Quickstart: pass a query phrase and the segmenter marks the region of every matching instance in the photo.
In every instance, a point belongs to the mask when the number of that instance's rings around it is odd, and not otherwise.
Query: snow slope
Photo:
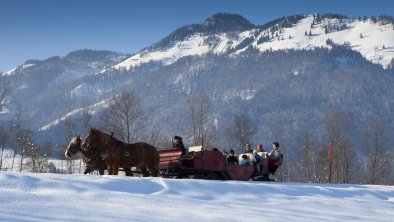
[[[8,173],[2,172],[0,176],[0,221],[186,221],[287,221],[391,221],[394,216],[394,187],[380,186],[343,185],[247,182],[231,181],[180,180],[157,178],[132,178],[117,176],[93,176],[77,175]]]
[[[318,23],[314,23],[314,16],[313,14],[306,17],[290,28],[285,28],[280,31],[276,31],[274,37],[270,31],[271,27],[264,30],[253,29],[235,34],[223,33],[208,34],[202,33],[196,33],[182,40],[174,41],[163,49],[152,50],[148,48],[113,67],[117,69],[129,69],[150,62],[159,62],[163,65],[169,65],[175,62],[182,57],[196,55],[202,55],[207,53],[222,54],[229,52],[232,56],[236,56],[250,46],[254,47],[261,51],[293,49],[297,50],[306,49],[313,49],[317,47],[332,48],[326,43],[327,39],[331,39],[334,44],[342,45],[346,44],[354,50],[360,52],[368,61],[382,65],[385,69],[389,66],[394,56],[394,29],[391,23],[383,25],[378,22],[374,23],[371,19],[361,20],[344,19],[340,21],[336,18],[326,19]],[[248,38],[253,38],[252,42],[234,52],[230,51],[235,48]],[[269,41],[258,44],[258,40],[262,37],[270,37]],[[342,30],[338,30],[334,27],[339,27],[343,25],[347,26]],[[330,30],[326,34],[326,28]],[[309,35],[304,35],[306,31]]]
[[[144,52],[139,53],[133,56],[119,64],[114,66],[117,69],[121,68],[125,68],[129,69],[129,68],[137,66],[141,64],[146,63],[153,61],[155,62],[160,61],[164,65],[169,65],[175,62],[180,58],[191,55],[202,55],[208,52],[209,48],[204,42],[204,38],[197,34],[181,42],[180,41],[175,43],[166,49],[162,51]]]
[[[25,64],[16,68],[14,68],[2,74],[3,76],[7,76],[7,75],[9,76],[15,74],[17,70],[23,70],[30,67],[34,66],[36,64]]]

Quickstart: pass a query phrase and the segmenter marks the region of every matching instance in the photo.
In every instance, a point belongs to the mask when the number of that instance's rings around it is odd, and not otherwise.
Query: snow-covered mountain
[[[239,15],[223,14],[215,14],[200,24],[190,25],[182,27],[158,43],[144,50],[113,67],[120,69],[129,69],[152,61],[167,65],[171,64],[181,58],[186,56],[203,55],[209,53],[222,55],[227,53],[231,56],[236,56],[251,47],[262,52],[269,50],[271,51],[291,49],[301,50],[319,48],[317,47],[331,48],[333,44],[346,45],[359,52],[368,60],[381,65],[386,68],[391,64],[394,57],[394,30],[392,18],[386,17],[355,19],[339,15],[326,14],[321,16],[317,14],[292,16],[282,18],[262,26],[255,26]]]
[[[185,128],[189,120],[186,109],[186,98],[191,95],[207,94],[213,103],[210,119],[222,131],[232,119],[235,113],[247,113],[254,121],[259,135],[264,135],[262,139],[270,141],[278,138],[278,134],[295,137],[300,130],[306,128],[317,132],[326,113],[332,107],[341,107],[355,115],[357,129],[371,116],[380,117],[392,126],[394,122],[394,88],[394,71],[392,67],[394,54],[394,41],[393,18],[386,16],[354,19],[332,14],[321,15],[315,14],[283,17],[262,25],[254,25],[240,15],[220,13],[212,16],[201,23],[183,26],[156,43],[143,49],[135,55],[126,55],[106,51],[80,50],[63,57],[52,57],[45,60],[30,60],[18,67],[5,73],[0,77],[11,81],[14,89],[8,108],[10,120],[14,118],[19,103],[29,125],[40,133],[44,139],[50,138],[57,142],[64,139],[64,125],[68,120],[73,122],[75,134],[83,134],[77,126],[83,113],[98,113],[106,107],[108,99],[125,87],[133,89],[143,101],[144,111],[144,120],[148,126],[159,129],[164,135],[189,134]]]
[[[84,78],[88,78],[120,62],[129,56],[119,53],[107,51],[88,50],[84,50],[74,51],[63,57],[56,56],[43,60],[27,60],[24,64],[4,73],[0,78],[8,80],[13,84],[12,97],[8,109],[11,114],[16,112],[17,106],[21,107],[20,111],[22,115],[29,119],[29,123],[35,127],[39,126],[48,119],[57,119],[62,112],[69,111],[69,104],[72,97],[78,90],[78,88],[73,91],[68,87],[74,88],[74,84],[83,81]]]

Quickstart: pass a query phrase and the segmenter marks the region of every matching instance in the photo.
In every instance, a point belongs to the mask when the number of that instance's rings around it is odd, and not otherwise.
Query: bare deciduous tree
[[[14,167],[15,159],[17,155],[18,149],[19,151],[21,146],[20,142],[22,134],[22,118],[21,120],[22,112],[21,106],[19,103],[17,106],[17,110],[15,118],[12,122],[12,129],[11,131],[13,134],[12,148],[13,152],[11,167],[11,171],[13,171]]]
[[[11,87],[9,82],[5,80],[1,79],[0,80],[0,113],[2,112],[8,98],[11,92]]]
[[[209,97],[205,94],[201,94],[193,96],[192,96],[187,99],[187,109],[191,119],[191,125],[193,145],[202,145],[203,141],[203,135],[207,134],[208,126],[208,122],[209,112],[211,107],[211,103]]]
[[[234,124],[231,124],[225,128],[224,131],[224,137],[226,138],[226,142],[230,149],[234,149],[237,145],[236,133],[234,128]]]
[[[333,144],[333,175],[336,182],[348,183],[351,175],[351,168],[355,162],[356,156],[353,148],[350,141],[353,132],[354,126],[354,122],[353,118],[342,110],[338,108],[335,108],[330,110],[325,120],[325,131],[327,140]]]
[[[251,141],[251,137],[256,133],[256,128],[253,124],[251,119],[250,116],[245,113],[239,113],[234,116],[234,121],[235,137],[242,146]]]
[[[296,163],[298,162],[300,166],[300,172],[296,174],[294,178],[298,181],[307,182],[312,182],[319,183],[325,181],[327,173],[328,151],[327,145],[321,145],[316,142],[312,136],[311,132],[306,131],[301,135],[300,146],[301,151],[296,154]]]
[[[148,132],[144,138],[148,139],[147,140],[147,142],[156,147],[163,148],[170,148],[172,147],[171,140],[167,138],[171,138],[171,136],[167,136],[163,134],[164,133],[157,129],[151,129],[149,134]]]
[[[18,138],[19,156],[20,160],[19,165],[19,171],[22,172],[25,159],[26,158],[30,155],[28,154],[31,153],[35,148],[35,144],[33,141],[33,131],[29,128],[23,128],[23,130],[22,130],[19,138]]]
[[[7,131],[4,127],[0,126],[0,169],[2,168],[3,164],[4,156],[4,152],[8,137],[9,136]]]
[[[131,143],[137,140],[139,134],[143,129],[143,124],[139,120],[143,112],[142,105],[139,98],[137,96],[132,90],[124,89],[117,95],[113,96],[109,103],[108,108],[102,112],[101,118],[104,129],[108,131],[113,132],[118,136],[128,143]]]
[[[246,143],[250,143],[252,136],[257,132],[257,128],[253,125],[250,116],[244,113],[239,113],[234,115],[234,117],[233,122],[228,125],[225,129],[224,133],[226,138],[227,138],[229,146],[235,149],[235,151],[240,152],[244,152],[243,148]]]
[[[302,167],[302,171],[301,173],[303,177],[303,181],[306,182],[317,182],[318,180],[317,156],[317,147],[315,143],[314,143],[311,135],[309,131],[305,131],[302,136],[301,141],[301,155],[299,161],[300,159]]]
[[[34,173],[37,172],[41,173],[46,172],[48,172],[48,162],[47,158],[49,154],[50,156],[51,150],[51,144],[48,140],[42,144],[37,144],[31,143],[30,146],[31,146],[27,153],[27,157],[28,157],[26,164],[27,170]]]
[[[93,116],[88,110],[84,109],[81,115],[80,120],[81,124],[81,128],[80,133],[82,134],[87,132],[92,122]]]
[[[383,182],[388,168],[386,165],[388,165],[390,161],[387,157],[388,156],[389,140],[388,140],[386,128],[382,122],[372,117],[364,127],[364,134],[363,138],[364,148],[367,155],[367,172],[370,173],[366,176],[368,177],[367,182],[372,184],[381,183]]]

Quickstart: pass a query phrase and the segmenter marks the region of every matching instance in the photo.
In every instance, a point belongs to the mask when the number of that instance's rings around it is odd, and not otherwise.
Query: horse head
[[[77,137],[73,137],[70,142],[68,147],[65,152],[65,156],[69,158],[74,155],[79,151],[81,150],[81,145],[82,141],[80,136],[75,136]]]
[[[97,145],[98,144],[99,132],[99,131],[94,128],[91,128],[88,134],[84,140],[81,147],[84,149],[88,149],[94,147],[96,147],[95,144]]]

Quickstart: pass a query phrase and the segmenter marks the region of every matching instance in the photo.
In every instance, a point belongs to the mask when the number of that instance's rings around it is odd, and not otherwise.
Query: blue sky
[[[102,49],[130,53],[137,52],[141,49],[158,41],[177,28],[186,24],[200,23],[209,16],[218,12],[227,12],[241,14],[255,24],[263,24],[273,19],[287,15],[316,12],[320,13],[333,12],[357,17],[365,15],[369,16],[383,14],[394,15],[394,0],[266,0],[238,0],[143,0],[139,1],[113,0],[9,0],[0,0],[0,73],[20,65],[28,59],[43,59],[57,55],[63,56],[72,51],[85,48],[96,49]]]

